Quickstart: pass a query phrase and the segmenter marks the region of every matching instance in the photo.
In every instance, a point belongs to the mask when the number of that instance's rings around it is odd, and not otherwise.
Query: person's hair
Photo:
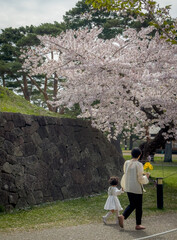
[[[117,185],[119,180],[120,179],[116,176],[112,176],[114,177],[110,177],[109,181],[107,181],[111,184],[110,185],[114,186],[112,185]]]
[[[133,148],[131,152],[132,157],[134,158],[138,158],[142,153],[141,148],[140,150],[137,146],[137,148]]]

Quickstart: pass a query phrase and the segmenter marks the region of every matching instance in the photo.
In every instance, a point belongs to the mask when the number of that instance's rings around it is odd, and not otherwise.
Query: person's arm
[[[124,193],[124,192],[121,187],[120,191],[118,188],[116,188],[115,193],[117,195],[122,195],[120,194]]]
[[[143,170],[143,165],[142,164],[138,164],[137,167],[138,182],[141,184],[148,184],[149,182],[148,177],[145,175],[143,175],[144,169]]]

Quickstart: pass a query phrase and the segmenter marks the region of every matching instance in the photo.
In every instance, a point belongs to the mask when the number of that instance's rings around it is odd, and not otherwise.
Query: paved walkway
[[[140,240],[146,239],[159,240],[177,240],[177,212],[173,213],[160,215],[151,217],[147,217],[143,219],[143,223],[146,227],[146,230],[140,231],[134,230],[135,220],[133,219],[129,219],[125,221],[125,226],[124,230],[120,229],[118,225],[114,225],[111,218],[109,225],[105,225],[101,223],[97,224],[82,225],[69,227],[60,228],[56,228],[58,227],[41,230],[36,230],[25,232],[0,233],[0,240],[129,240],[133,239]],[[158,235],[162,232],[163,234]]]

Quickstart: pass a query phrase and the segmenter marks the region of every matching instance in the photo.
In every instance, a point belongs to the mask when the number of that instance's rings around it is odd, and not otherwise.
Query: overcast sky
[[[63,20],[62,18],[66,11],[71,10],[79,0],[0,0],[0,29],[3,29],[9,27],[17,28],[21,26],[28,26],[32,25],[37,26],[43,23],[52,23],[55,21],[60,22]],[[172,9],[171,14],[173,17],[177,17],[177,0],[157,0],[162,6],[172,4]]]

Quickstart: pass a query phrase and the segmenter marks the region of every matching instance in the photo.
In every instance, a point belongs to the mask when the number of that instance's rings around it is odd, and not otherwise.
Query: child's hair
[[[110,177],[109,181],[107,181],[111,184],[110,185],[114,186],[112,185],[117,185],[119,180],[117,176],[112,176],[114,177]]]
[[[133,148],[131,152],[132,157],[134,158],[138,158],[142,153],[142,151],[138,148]]]

